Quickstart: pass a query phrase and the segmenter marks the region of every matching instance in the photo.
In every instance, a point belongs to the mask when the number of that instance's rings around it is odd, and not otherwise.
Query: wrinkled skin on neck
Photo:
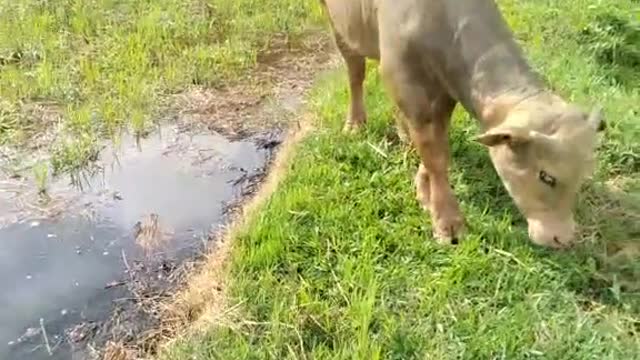
[[[589,114],[567,104],[559,102],[552,105],[539,103],[534,99],[514,107],[509,111],[501,124],[487,131],[478,140],[489,147],[492,161],[507,190],[518,208],[526,218],[529,225],[529,235],[532,241],[540,245],[556,248],[569,247],[575,240],[575,226],[573,209],[577,193],[585,179],[593,173],[595,162],[594,157],[597,135],[597,131],[601,130],[601,116],[597,111]]]

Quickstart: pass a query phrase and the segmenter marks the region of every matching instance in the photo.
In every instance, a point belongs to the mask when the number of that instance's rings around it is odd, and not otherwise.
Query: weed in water
[[[38,191],[41,196],[46,196],[47,192],[48,181],[49,173],[48,164],[44,162],[40,162],[33,166],[32,170],[33,170],[34,177]]]

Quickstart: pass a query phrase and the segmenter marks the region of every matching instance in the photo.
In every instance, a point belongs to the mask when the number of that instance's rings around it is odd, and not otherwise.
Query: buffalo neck
[[[532,69],[494,1],[462,0],[447,3],[447,12],[451,42],[444,66],[446,75],[449,80],[447,85],[467,111],[479,120],[484,128],[493,127],[503,119],[504,110],[546,91],[544,81],[541,76]]]

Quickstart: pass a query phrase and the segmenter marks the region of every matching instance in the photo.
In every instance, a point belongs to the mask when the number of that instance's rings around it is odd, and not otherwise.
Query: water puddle
[[[126,286],[121,286],[135,266],[153,261],[160,266],[168,266],[162,261],[176,261],[202,249],[212,228],[224,223],[226,205],[238,197],[247,180],[262,173],[269,158],[271,149],[278,141],[273,138],[251,138],[240,141],[230,141],[215,133],[193,134],[182,131],[176,126],[167,126],[138,143],[126,138],[115,152],[110,146],[101,153],[99,163],[102,170],[71,185],[68,177],[48,184],[49,201],[45,204],[35,201],[38,187],[18,179],[3,179],[0,185],[0,304],[0,359],[71,359],[69,344],[95,333],[98,323],[108,317],[116,300],[127,295]]]

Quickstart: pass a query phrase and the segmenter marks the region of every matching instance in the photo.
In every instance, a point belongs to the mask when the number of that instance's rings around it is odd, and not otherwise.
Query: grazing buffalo
[[[366,58],[377,60],[385,88],[402,113],[402,122],[422,160],[416,175],[417,198],[430,213],[433,221],[434,236],[442,243],[456,243],[464,230],[464,219],[448,179],[449,156],[448,130],[454,106],[458,103],[481,123],[482,133],[475,139],[488,147],[493,164],[511,197],[528,222],[530,239],[537,244],[557,248],[570,246],[576,237],[573,210],[575,198],[582,181],[593,172],[597,132],[603,129],[604,123],[599,108],[588,113],[551,92],[539,75],[532,70],[494,0],[321,0],[330,20],[336,42],[348,69],[351,99],[345,129],[354,130],[365,124],[367,118],[363,96]]]

